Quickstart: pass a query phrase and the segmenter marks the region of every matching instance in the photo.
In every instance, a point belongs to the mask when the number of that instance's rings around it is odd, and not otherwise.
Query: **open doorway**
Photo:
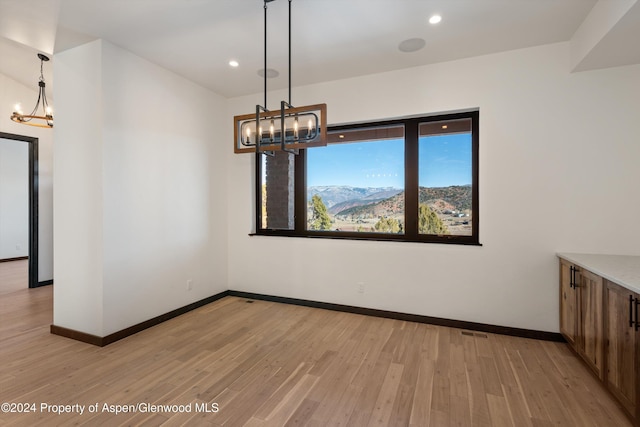
[[[28,247],[27,254],[28,258],[28,288],[35,288],[39,286],[38,263],[38,187],[38,138],[14,134],[0,132],[0,145],[3,141],[19,141],[28,145]]]

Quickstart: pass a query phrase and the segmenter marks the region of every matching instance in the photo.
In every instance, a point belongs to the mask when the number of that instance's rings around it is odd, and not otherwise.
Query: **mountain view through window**
[[[257,234],[292,236],[382,240],[479,245],[478,205],[479,111],[469,111],[438,115],[402,118],[370,123],[337,125],[329,128],[327,146],[302,149],[295,155],[281,151],[262,157],[256,163],[259,180],[256,205]]]
[[[391,128],[375,129],[361,129],[330,134],[330,140],[336,141],[324,147],[309,149],[307,155],[307,229],[312,230],[388,233],[402,234],[404,230],[405,213],[404,192],[404,137],[402,125]]]

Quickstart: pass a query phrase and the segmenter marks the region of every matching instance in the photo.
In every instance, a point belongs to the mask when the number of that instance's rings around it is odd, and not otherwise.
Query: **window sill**
[[[291,231],[283,230],[261,230],[261,231],[247,234],[251,237],[258,236],[293,237],[298,238],[345,240],[384,242],[418,243],[435,244],[457,245],[470,246],[483,246],[481,243],[468,239],[463,240],[458,237],[440,237],[429,239],[416,238],[416,239],[409,238],[403,235],[388,235],[390,236],[368,234],[364,235],[358,235],[338,233],[314,233],[302,234]]]

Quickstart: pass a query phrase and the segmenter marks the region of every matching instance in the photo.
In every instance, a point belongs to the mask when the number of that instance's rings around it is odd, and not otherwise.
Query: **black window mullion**
[[[409,240],[417,239],[418,235],[418,134],[418,120],[408,120],[405,125],[405,226],[405,235]]]
[[[307,214],[306,191],[306,149],[301,149],[295,158],[294,169],[294,216],[294,232],[297,234],[302,234],[306,233]]]
[[[259,233],[262,228],[262,182],[261,178],[262,174],[262,154],[258,153],[255,153],[255,166],[254,164],[255,172],[255,188],[255,231]]]
[[[472,230],[473,242],[479,245],[479,185],[478,181],[479,177],[479,111],[470,113],[472,120],[472,209],[473,215]]]

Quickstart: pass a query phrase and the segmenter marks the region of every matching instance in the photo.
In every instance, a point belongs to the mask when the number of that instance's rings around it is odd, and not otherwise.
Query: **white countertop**
[[[557,253],[557,256],[588,270],[608,280],[624,287],[636,293],[640,293],[640,256],[615,255],[582,254],[580,253]]]

